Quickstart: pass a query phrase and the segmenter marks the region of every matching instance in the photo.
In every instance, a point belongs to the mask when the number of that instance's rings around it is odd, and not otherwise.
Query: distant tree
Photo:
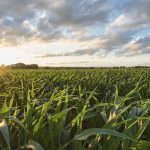
[[[24,67],[31,69],[38,69],[38,65],[36,64],[29,64],[31,65],[27,65]]]
[[[25,68],[34,69],[38,69],[38,65],[36,64],[29,64],[27,65],[23,63],[19,63],[15,64],[11,64],[10,67],[11,68]]]
[[[17,68],[25,68],[26,65],[23,63],[19,63],[15,64]]]

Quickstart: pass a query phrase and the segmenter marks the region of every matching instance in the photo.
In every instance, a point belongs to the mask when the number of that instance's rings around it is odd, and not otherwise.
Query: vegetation
[[[22,68],[27,69],[25,68],[30,69],[38,69],[38,65],[36,64],[28,64],[20,63],[16,63],[18,64],[13,64],[5,67],[8,68],[21,68],[24,69]]]
[[[0,149],[5,150],[19,150],[23,149],[44,150],[110,150],[149,150],[150,144],[150,79],[150,68],[124,68],[118,69],[112,68],[114,69],[63,69],[59,70],[53,69],[25,70],[11,70],[1,71],[0,76],[0,126]]]

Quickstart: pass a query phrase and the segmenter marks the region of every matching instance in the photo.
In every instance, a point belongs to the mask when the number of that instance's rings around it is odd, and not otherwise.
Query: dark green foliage
[[[11,70],[3,71],[0,75],[0,145],[0,149],[4,149],[19,150],[23,149],[48,150],[100,150],[124,150],[131,149],[148,150],[150,146],[150,137],[149,133],[150,127],[150,68],[111,68],[109,69],[52,69],[48,70],[44,69],[34,70]]]

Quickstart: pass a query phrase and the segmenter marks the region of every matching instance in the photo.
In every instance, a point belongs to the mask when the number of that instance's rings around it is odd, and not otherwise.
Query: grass
[[[46,70],[16,70],[4,71],[0,75],[0,140],[0,148],[3,150],[19,150],[23,149],[48,150],[50,149],[55,150],[109,150],[111,147],[111,150],[149,150],[150,144],[150,92],[150,69],[146,68],[125,68],[121,69],[64,69],[58,70],[54,69]]]

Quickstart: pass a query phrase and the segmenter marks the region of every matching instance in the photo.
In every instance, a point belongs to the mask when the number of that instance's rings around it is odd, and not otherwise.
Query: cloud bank
[[[76,49],[75,51],[70,50],[69,52],[61,53],[47,53],[36,56],[36,58],[57,57],[66,56],[70,56],[97,55],[100,57],[105,57],[111,54],[118,57],[123,56],[131,57],[129,56],[148,54],[150,53],[150,10],[149,8],[150,4],[150,0],[117,0],[115,1],[109,0],[44,0],[1,0],[0,5],[0,45],[4,47],[11,46],[16,46],[27,43],[33,41],[41,42],[45,43],[49,43],[57,41],[69,41],[86,42],[91,43],[91,46],[87,48]]]

